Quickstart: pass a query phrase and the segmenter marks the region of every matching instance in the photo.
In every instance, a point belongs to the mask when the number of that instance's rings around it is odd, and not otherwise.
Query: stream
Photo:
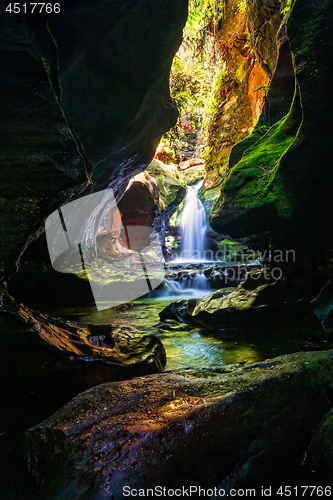
[[[76,311],[70,310],[53,311],[52,315],[58,315],[84,324],[95,325],[110,325],[115,328],[120,327],[131,329],[133,328],[156,335],[162,342],[166,351],[167,362],[166,369],[171,370],[187,367],[206,368],[216,368],[235,363],[252,363],[289,353],[323,348],[323,343],[309,341],[296,337],[271,335],[269,325],[267,325],[267,334],[244,334],[236,330],[215,329],[211,331],[200,328],[195,328],[175,320],[160,321],[159,313],[172,302],[194,298],[199,299],[221,287],[205,276],[213,269],[218,270],[223,277],[231,263],[211,261],[205,258],[205,243],[207,227],[205,209],[198,196],[203,181],[201,180],[190,187],[189,185],[181,218],[181,252],[178,259],[167,262],[167,276],[162,285],[145,297],[123,303],[111,308],[98,311],[94,305]],[[253,265],[261,267],[258,261]]]
[[[166,370],[170,370],[188,367],[205,368],[218,368],[230,364],[247,362],[252,363],[282,355],[299,351],[308,351],[325,346],[322,342],[317,343],[298,338],[279,338],[269,334],[269,325],[266,336],[254,335],[250,338],[235,331],[217,330],[211,331],[198,328],[192,328],[188,325],[171,320],[160,322],[159,312],[172,302],[180,298],[184,300],[185,296],[175,297],[176,296],[151,299],[140,299],[120,305],[114,308],[98,312],[94,307],[88,308],[79,313],[67,313],[67,317],[79,322],[96,325],[102,324],[123,327],[133,328],[154,334],[162,341],[166,351],[167,361]]]

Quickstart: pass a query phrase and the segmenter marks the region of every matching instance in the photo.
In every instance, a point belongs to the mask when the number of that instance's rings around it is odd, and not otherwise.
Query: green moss
[[[222,241],[218,243],[218,247],[219,249],[224,247],[225,245],[236,246],[243,246],[239,243],[228,239],[223,239]]]
[[[240,12],[245,13],[246,9],[246,0],[238,0],[237,6],[240,11]]]
[[[182,172],[181,173],[181,178],[183,182],[187,185],[192,184],[194,181],[197,182],[201,179],[203,179],[205,175],[205,169],[203,165],[201,168],[193,167],[195,168],[190,168]]]
[[[247,60],[244,60],[239,66],[237,69],[236,73],[236,77],[239,83],[240,82],[241,82],[246,74],[247,74],[247,67],[248,65]]]
[[[230,171],[222,185],[222,193],[213,210],[220,210],[222,203],[226,208],[236,204],[238,209],[247,210],[273,204],[281,216],[288,216],[293,208],[292,201],[289,191],[284,185],[280,172],[283,167],[283,159],[298,138],[303,119],[302,104],[298,82],[295,86],[295,92],[291,107],[287,115],[274,125],[250,147],[245,151],[241,159]],[[263,131],[258,129],[255,131],[256,137]]]
[[[285,14],[289,12],[294,2],[293,0],[280,0],[282,7],[282,14]]]
[[[185,203],[185,198],[184,198],[171,218],[169,222],[169,225],[173,227],[178,227],[180,224],[181,213],[184,207]]]
[[[159,189],[159,210],[163,210],[174,203],[179,195],[179,189],[186,186],[180,179],[179,173],[176,167],[171,165],[164,167],[156,161],[153,160],[149,166],[146,170],[148,174],[155,178],[157,185]]]
[[[241,259],[243,254],[243,257],[247,255],[247,252],[250,252],[249,248],[241,243],[233,240],[227,239],[223,239],[222,241],[218,242],[218,250],[221,250],[225,252],[224,260],[229,261],[234,260],[239,254]]]

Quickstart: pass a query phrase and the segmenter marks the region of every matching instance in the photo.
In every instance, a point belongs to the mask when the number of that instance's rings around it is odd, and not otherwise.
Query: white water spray
[[[205,210],[204,206],[198,197],[198,192],[204,180],[200,180],[196,185],[188,186],[188,189],[185,201],[185,205],[182,212],[180,225],[181,229],[181,260],[186,262],[205,260],[205,244],[207,227]]]

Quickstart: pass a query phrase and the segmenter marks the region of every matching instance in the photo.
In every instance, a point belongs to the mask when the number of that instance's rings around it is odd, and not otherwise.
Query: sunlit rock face
[[[286,31],[285,18],[277,34],[278,57],[275,70],[269,84],[269,97],[266,97],[265,105],[257,127],[251,134],[241,141],[232,148],[229,159],[229,169],[238,163],[246,150],[258,141],[268,128],[286,115],[290,109],[295,91],[295,78],[293,62],[293,58],[288,37]],[[255,96],[259,92],[251,92],[250,96]]]
[[[282,248],[293,248],[304,249],[304,241],[307,249],[331,248],[333,243],[332,233],[329,229],[333,213],[331,157],[331,140],[333,129],[333,107],[331,95],[331,85],[333,74],[331,61],[332,45],[332,20],[333,2],[328,0],[319,4],[310,0],[297,0],[287,22],[286,29],[292,54],[294,70],[294,95],[290,99],[291,91],[290,65],[287,47],[285,43],[283,56],[279,57],[272,83],[272,102],[282,102],[284,90],[284,117],[274,113],[270,124],[271,128],[261,136],[257,134],[243,147],[244,155],[237,154],[233,160],[233,167],[222,184],[222,193],[212,212],[211,225],[215,230],[239,237],[255,234],[269,233],[275,244]],[[266,97],[270,102],[271,90]],[[274,81],[280,83],[278,91]],[[286,102],[290,102],[287,111]]]
[[[167,165],[158,159],[154,159],[145,171],[135,176],[129,181],[124,194],[118,205],[124,226],[153,226],[159,234],[161,242],[163,241],[166,227],[170,219],[183,199],[186,193],[185,184],[181,179],[177,168],[173,165]]]
[[[291,472],[295,478],[300,468],[300,460],[310,441],[311,433],[324,413],[331,408],[328,396],[332,388],[332,350],[283,356],[255,364],[230,365],[216,370],[190,368],[98,386],[77,396],[50,418],[26,433],[24,457],[29,475],[29,491],[33,499],[69,498],[75,500],[112,497],[116,500],[124,498],[124,487],[142,489],[141,497],[148,496],[143,490],[157,486],[169,488],[188,488],[196,485],[209,489],[221,485],[227,495],[232,487],[249,487],[255,485],[290,484],[286,479]],[[193,498],[203,497],[193,492]]]
[[[159,190],[155,179],[145,172],[136,175],[130,180],[123,197],[119,203],[118,207],[121,213],[122,221],[125,226],[151,226],[154,219],[155,213],[158,209],[159,201]]]
[[[282,21],[281,3],[277,0],[248,1],[246,9],[241,7],[242,3],[235,0],[226,3],[225,10],[219,26],[218,36],[218,45],[226,69],[222,72],[216,92],[217,107],[209,119],[208,145],[209,149],[209,154],[206,165],[207,173],[205,183],[207,187],[218,183],[225,174],[228,167],[228,160],[232,147],[238,142],[251,133],[261,113],[270,80],[276,64],[278,53],[278,43],[276,37]]]
[[[51,21],[50,28],[59,48],[60,81],[64,101],[72,122],[84,146],[86,153],[95,165],[94,180],[98,189],[106,187],[111,180],[115,191],[125,187],[128,177],[144,169],[142,165],[150,162],[162,134],[175,124],[178,112],[170,97],[169,88],[169,73],[173,57],[181,43],[182,31],[187,15],[187,0],[164,0],[157,3],[153,0],[128,0],[124,2],[100,0],[94,2],[68,2],[66,12]]]

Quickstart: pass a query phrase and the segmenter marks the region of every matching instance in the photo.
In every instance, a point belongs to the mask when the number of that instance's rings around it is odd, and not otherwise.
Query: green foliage
[[[239,10],[243,13],[246,11],[246,0],[238,0],[238,2],[237,6]]]
[[[206,104],[205,113],[206,121],[205,119],[204,143],[205,147],[202,156],[206,161],[210,163],[211,158],[216,156],[215,154],[219,148],[218,144],[210,141],[210,136],[209,131],[214,125],[214,121],[218,112],[220,106],[224,103],[221,99],[221,94],[222,82],[228,83],[226,82],[232,81],[227,76],[227,67],[225,61],[220,61],[220,67],[215,77],[213,90]]]
[[[281,4],[282,4],[282,8],[281,12],[284,16],[287,12],[288,13],[292,6],[293,2],[293,0],[280,0]]]
[[[254,93],[255,92],[259,91],[262,92],[266,95],[267,95],[269,90],[270,86],[269,84],[265,85],[257,85],[252,89]]]
[[[170,77],[170,89],[172,98],[180,112],[180,118],[177,124],[163,136],[161,144],[171,144],[177,155],[177,144],[186,141],[186,136],[180,127],[181,121],[188,120],[196,133],[200,136],[206,104],[210,99],[216,75],[219,71],[220,62],[217,47],[217,36],[218,24],[223,16],[224,8],[224,0],[190,0],[188,20],[184,30],[183,42],[173,61]]]
[[[186,24],[184,35],[187,36],[192,36],[197,37],[197,34],[200,29],[207,28],[212,22],[215,23],[215,28],[222,17],[224,12],[224,0],[190,0],[189,5],[189,12],[187,26]]]

